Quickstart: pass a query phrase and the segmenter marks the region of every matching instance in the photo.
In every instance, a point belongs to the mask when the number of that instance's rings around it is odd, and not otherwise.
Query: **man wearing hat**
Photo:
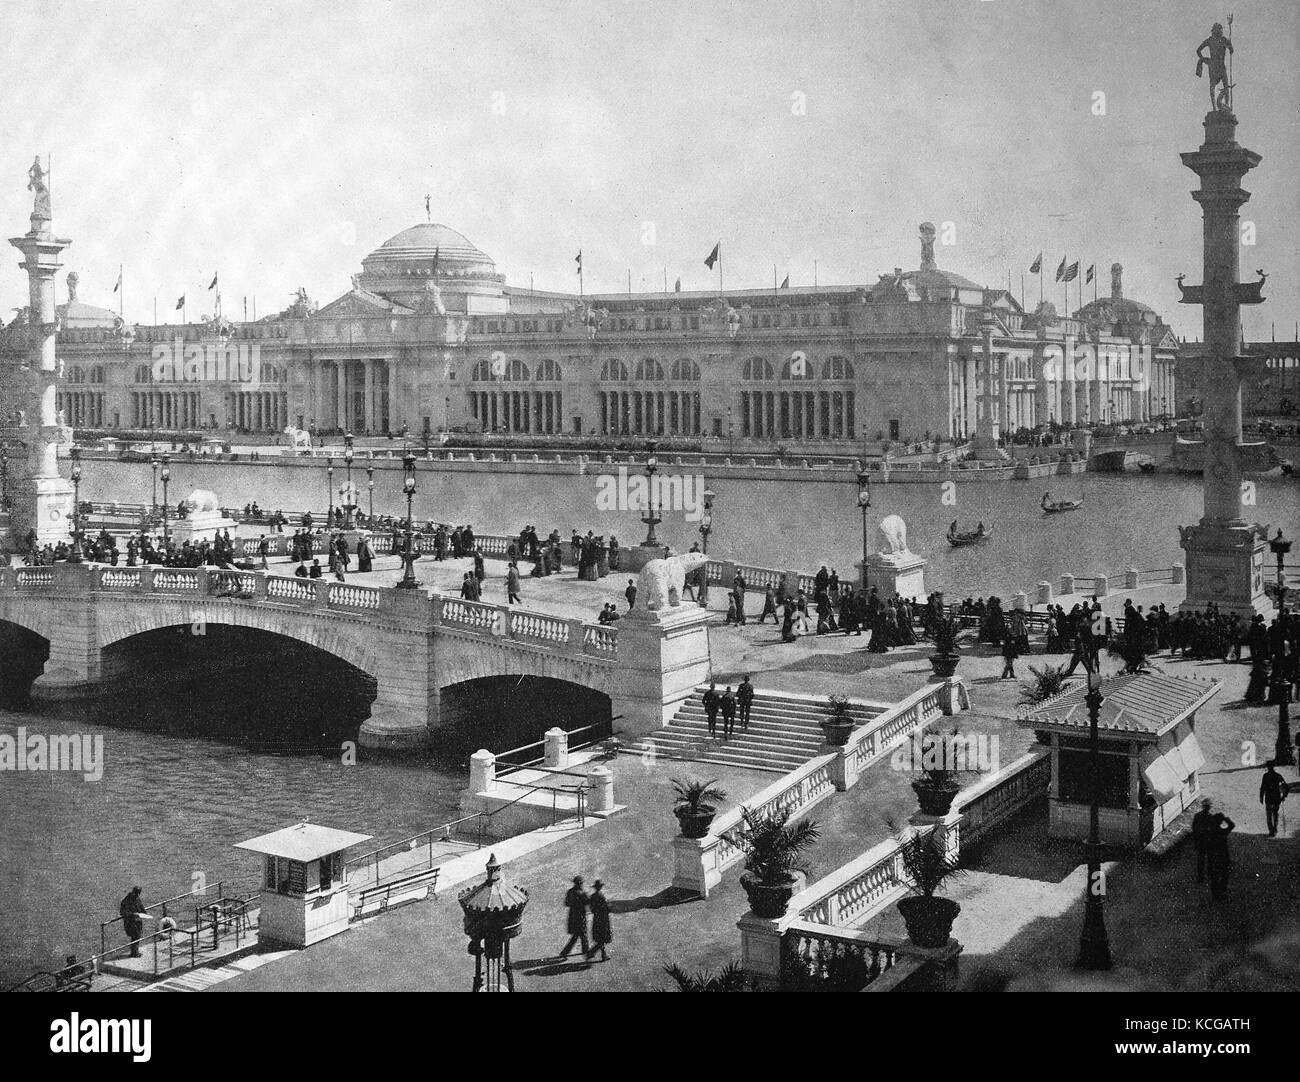
[[[589,959],[598,951],[602,961],[608,961],[609,957],[606,950],[607,945],[612,941],[612,932],[608,899],[603,893],[603,882],[598,878],[593,885],[593,889],[587,901],[592,915],[591,932],[593,945],[587,955]]]
[[[564,904],[567,910],[567,918],[566,929],[570,937],[567,943],[559,954],[560,959],[567,957],[575,945],[580,942],[584,957],[590,953],[590,948],[587,930],[587,913],[590,899],[584,889],[584,881],[582,876],[574,876],[572,887],[565,893]]]

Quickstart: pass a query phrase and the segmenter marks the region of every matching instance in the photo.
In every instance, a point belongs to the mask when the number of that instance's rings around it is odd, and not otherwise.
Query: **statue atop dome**
[[[70,271],[66,276],[66,282],[68,294],[68,303],[72,304],[77,302],[77,291],[79,280],[79,276],[76,271]]]
[[[1118,302],[1123,300],[1122,283],[1122,275],[1123,269],[1122,264],[1116,262],[1111,265],[1111,301]]]

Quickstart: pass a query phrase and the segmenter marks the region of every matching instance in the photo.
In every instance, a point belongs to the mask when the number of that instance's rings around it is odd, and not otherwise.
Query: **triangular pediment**
[[[395,314],[411,314],[411,309],[394,303],[377,294],[355,288],[316,312],[316,318],[347,318],[389,316]]]

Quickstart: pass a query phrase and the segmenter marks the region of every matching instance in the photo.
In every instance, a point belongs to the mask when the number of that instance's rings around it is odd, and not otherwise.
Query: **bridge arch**
[[[247,604],[229,600],[197,597],[186,601],[167,601],[106,607],[100,614],[98,644],[101,650],[130,637],[170,627],[188,627],[192,629],[205,625],[222,625],[249,629],[299,641],[332,655],[374,678],[380,677],[381,667],[371,628],[343,614],[303,612],[274,607]]]
[[[29,625],[37,621],[16,621],[7,614],[0,616],[0,705],[23,707],[29,702],[32,684],[46,666],[50,653],[51,645],[49,636]]]

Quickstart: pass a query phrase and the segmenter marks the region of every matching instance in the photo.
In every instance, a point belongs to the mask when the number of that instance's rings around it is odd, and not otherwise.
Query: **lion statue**
[[[906,526],[904,521],[899,515],[888,515],[880,522],[879,528],[884,544],[880,552],[888,554],[898,554],[908,552],[906,533]]]
[[[649,561],[641,570],[638,582],[638,597],[644,599],[644,608],[649,611],[655,611],[665,607],[678,607],[681,603],[681,596],[687,575],[696,572],[707,563],[707,556],[698,552],[690,552],[683,554]]]
[[[219,504],[215,493],[209,490],[196,489],[191,492],[181,505],[189,515],[219,512]]]

